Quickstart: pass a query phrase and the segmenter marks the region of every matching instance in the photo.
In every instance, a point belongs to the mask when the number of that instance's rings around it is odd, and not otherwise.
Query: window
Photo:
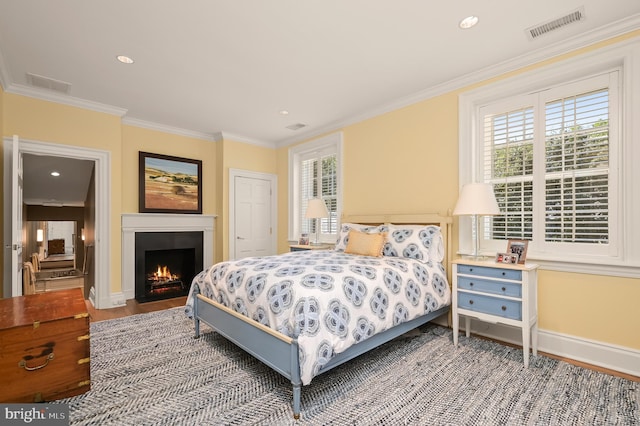
[[[617,161],[609,155],[610,148],[615,152],[618,141],[611,138],[610,122],[617,123],[616,108],[610,107],[611,101],[617,99],[618,70],[578,82],[508,99],[506,105],[522,105],[515,108],[505,108],[505,101],[481,107],[479,116],[482,121],[483,143],[483,181],[493,183],[495,194],[503,214],[491,219],[488,239],[498,240],[523,239],[537,242],[538,248],[553,251],[553,245],[572,244],[571,250],[576,253],[586,252],[606,254],[611,238],[609,227],[610,212],[614,218],[616,205],[610,205],[609,194],[616,179],[610,179],[610,170],[617,170]]]
[[[336,134],[294,147],[290,151],[290,213],[289,240],[296,241],[302,233],[307,233],[313,238],[316,233],[316,226],[320,225],[320,238],[322,242],[332,243],[336,241],[340,208],[341,204],[340,169],[342,138],[341,134]],[[321,198],[325,203],[329,212],[329,218],[323,218],[318,221],[304,218],[309,199]]]
[[[482,218],[480,232],[482,252],[491,253],[504,251],[509,239],[524,239],[529,241],[528,257],[553,269],[586,272],[594,265],[608,265],[620,273],[626,262],[636,268],[640,266],[640,227],[633,222],[631,206],[638,206],[639,198],[631,188],[639,176],[633,165],[639,158],[639,151],[633,148],[631,135],[634,128],[628,112],[640,99],[624,89],[637,77],[631,71],[631,55],[623,49],[612,49],[586,59],[576,59],[475,90],[460,96],[460,184],[475,181],[492,183],[502,215]],[[465,221],[461,220],[460,243],[461,251],[468,247],[471,239]],[[635,273],[627,269],[622,275]]]

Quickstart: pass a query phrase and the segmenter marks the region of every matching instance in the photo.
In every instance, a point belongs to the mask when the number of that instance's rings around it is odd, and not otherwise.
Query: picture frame
[[[495,258],[496,263],[511,264],[517,264],[518,262],[518,258],[519,258],[518,254],[512,253],[497,253],[496,256],[496,260]]]
[[[309,235],[306,233],[302,233],[299,239],[299,245],[309,245]]]
[[[202,161],[140,151],[139,156],[139,213],[169,213],[202,214]]]
[[[518,254],[518,264],[525,264],[526,257],[528,245],[528,240],[508,240],[507,253],[512,254]]]

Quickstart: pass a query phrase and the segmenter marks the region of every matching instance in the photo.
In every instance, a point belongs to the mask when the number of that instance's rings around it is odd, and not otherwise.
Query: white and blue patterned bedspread
[[[372,335],[450,304],[451,294],[444,268],[440,263],[431,262],[425,263],[416,260],[396,257],[369,257],[328,250],[310,250],[263,257],[253,257],[219,263],[201,272],[194,279],[199,285],[203,295],[288,336],[294,336],[294,329],[299,330],[300,359],[302,382],[306,385],[334,355]],[[193,284],[185,308],[188,317],[192,317]]]

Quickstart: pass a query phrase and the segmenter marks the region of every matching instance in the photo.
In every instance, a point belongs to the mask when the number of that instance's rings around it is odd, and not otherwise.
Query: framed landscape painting
[[[202,214],[202,161],[145,152],[139,152],[139,212],[144,213],[181,213]]]

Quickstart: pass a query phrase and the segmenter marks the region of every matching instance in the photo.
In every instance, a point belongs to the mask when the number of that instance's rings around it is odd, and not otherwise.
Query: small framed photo
[[[497,252],[495,261],[498,263],[511,264],[517,264],[519,256],[517,254],[511,253],[498,253]]]
[[[299,245],[309,245],[309,237],[307,233],[302,233],[299,239]]]
[[[528,246],[528,240],[508,240],[507,253],[511,254],[515,254],[519,257],[517,263],[521,264],[525,264],[527,250]]]

